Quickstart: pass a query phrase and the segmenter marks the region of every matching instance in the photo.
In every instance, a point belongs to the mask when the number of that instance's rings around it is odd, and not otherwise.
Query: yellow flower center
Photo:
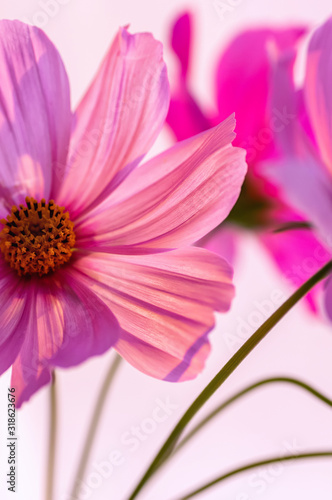
[[[22,205],[18,208],[13,206],[7,218],[0,221],[4,226],[0,234],[0,247],[5,259],[17,272],[19,276],[38,274],[40,277],[54,271],[70,260],[75,243],[74,227],[68,212],[64,213],[64,207],[60,207],[51,200],[47,205],[44,199],[39,202],[32,198],[26,197],[26,206]]]

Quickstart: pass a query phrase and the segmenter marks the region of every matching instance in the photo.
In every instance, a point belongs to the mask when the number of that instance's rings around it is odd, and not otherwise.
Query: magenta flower
[[[0,58],[1,80],[0,94],[1,190],[0,281],[1,295],[0,374],[12,366],[12,385],[16,388],[19,406],[41,387],[49,382],[53,368],[76,365],[91,356],[101,354],[112,346],[135,367],[151,376],[171,381],[181,381],[195,377],[202,368],[209,351],[208,334],[214,326],[214,311],[227,311],[233,298],[232,271],[226,262],[208,251],[188,246],[221,222],[228,214],[237,199],[246,171],[245,154],[241,149],[232,147],[234,121],[232,117],[213,129],[181,143],[138,167],[163,125],[169,105],[169,87],[160,44],[148,33],[132,35],[125,29],[120,29],[93,82],[73,115],[70,109],[69,84],[61,58],[53,45],[40,30],[18,22],[2,21],[0,25]]]
[[[203,111],[190,90],[190,73],[192,28],[191,17],[188,13],[180,17],[174,24],[171,41],[173,49],[180,63],[179,79],[173,90],[167,121],[178,140],[183,140],[193,134],[206,130],[228,116],[233,110],[237,118],[237,136],[234,143],[247,150],[248,173],[239,200],[227,219],[223,224],[198,243],[204,247],[228,258],[230,262],[234,261],[237,246],[242,240],[238,237],[246,230],[254,231],[283,274],[299,287],[320,264],[314,269],[303,266],[319,243],[311,233],[305,230],[287,231],[275,234],[273,229],[304,220],[301,216],[280,199],[276,188],[264,174],[264,163],[276,159],[277,151],[276,141],[283,131],[287,131],[293,115],[284,103],[280,102],[278,106],[271,106],[271,80],[274,65],[273,58],[276,52],[286,53],[292,61],[295,57],[297,43],[306,30],[301,27],[286,29],[259,29],[246,31],[237,36],[228,46],[219,60],[215,76],[215,98],[217,110]],[[311,293],[308,297],[311,308],[316,308]]]
[[[274,105],[278,105],[281,101],[286,102],[294,117],[289,129],[279,136],[280,152],[277,162],[269,170],[271,177],[280,187],[285,200],[301,213],[313,225],[322,245],[316,244],[311,250],[311,267],[326,261],[331,258],[332,241],[332,227],[330,217],[332,206],[332,147],[331,143],[332,131],[332,60],[331,56],[332,46],[332,17],[326,23],[315,31],[310,41],[307,54],[306,69],[303,89],[296,90],[292,61],[284,55],[280,54],[275,70],[273,100]],[[332,321],[332,281],[329,279],[325,294],[325,308],[328,316]]]

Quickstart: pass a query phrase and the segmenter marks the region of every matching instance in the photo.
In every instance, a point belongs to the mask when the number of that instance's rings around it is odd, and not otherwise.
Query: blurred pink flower
[[[285,200],[311,222],[322,244],[321,250],[313,249],[312,255],[312,262],[331,259],[332,241],[332,226],[331,222],[332,202],[332,60],[332,17],[327,22],[315,31],[311,38],[307,52],[306,68],[303,88],[297,89],[294,82],[293,67],[287,55],[280,54],[276,65],[274,81],[273,104],[277,105],[281,100],[286,101],[289,108],[295,117],[287,133],[282,133],[279,138],[279,150],[278,160],[268,168],[268,172],[273,180],[279,187]],[[332,281],[329,279],[325,294],[325,308],[328,316],[332,321]]]
[[[279,52],[288,54],[289,60],[294,62],[297,44],[306,31],[302,26],[286,29],[259,29],[244,31],[233,40],[224,51],[218,62],[215,78],[215,99],[218,111],[203,111],[190,90],[190,71],[192,36],[192,23],[190,14],[186,13],[175,22],[172,32],[171,41],[172,47],[180,63],[180,69],[177,83],[172,91],[170,107],[167,120],[177,139],[181,140],[207,129],[226,117],[231,112],[235,112],[237,119],[237,136],[234,142],[237,146],[245,148],[247,152],[248,173],[238,201],[225,222],[197,244],[224,256],[233,264],[237,246],[242,240],[238,238],[244,230],[254,231],[283,274],[298,287],[322,264],[318,261],[314,269],[306,265],[307,259],[311,257],[313,249],[322,248],[310,231],[300,229],[275,233],[275,229],[296,222],[300,223],[305,219],[280,199],[277,189],[264,174],[264,163],[275,159],[277,153],[276,140],[281,133],[287,134],[290,123],[294,117],[282,99],[277,106],[271,107],[271,81],[274,65],[274,53]],[[312,309],[316,309],[313,294],[309,294],[308,299]]]
[[[72,366],[113,347],[136,368],[152,376],[171,381],[181,381],[195,377],[202,368],[209,351],[208,334],[214,326],[214,311],[228,311],[233,296],[232,270],[224,260],[205,250],[188,246],[221,222],[228,214],[237,199],[246,172],[245,151],[231,146],[235,122],[233,116],[213,129],[183,142],[138,167],[163,126],[169,103],[169,86],[160,43],[147,33],[132,35],[125,29],[120,29],[95,78],[74,114],[70,110],[69,84],[66,72],[58,52],[42,31],[19,22],[0,21],[0,66],[1,76],[0,99],[0,211],[2,227],[0,238],[0,281],[1,295],[0,374],[12,366],[12,386],[16,388],[19,406],[41,387],[50,382],[52,368]]]

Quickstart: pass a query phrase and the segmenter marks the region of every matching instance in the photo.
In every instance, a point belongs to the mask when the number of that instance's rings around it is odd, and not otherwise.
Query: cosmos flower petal
[[[317,155],[317,146],[310,119],[307,112],[306,105],[305,93],[302,88],[298,89],[294,78],[295,72],[295,64],[298,53],[295,47],[283,52],[280,51],[274,55],[270,84],[270,112],[274,115],[272,119],[278,147],[278,151],[284,155],[291,155],[306,156],[308,152]]]
[[[151,34],[145,33],[132,35],[123,27],[119,32],[90,87],[78,107],[76,114],[76,123],[71,141],[68,167],[63,173],[63,182],[57,197],[60,203],[65,203],[73,215],[93,203],[99,203],[141,160],[148,151],[157,137],[165,120],[169,104],[169,88],[166,69],[162,56],[162,45],[153,38]]]
[[[267,116],[266,112],[270,90],[271,62],[271,56],[275,50],[285,51],[295,45],[300,36],[305,33],[304,28],[299,27],[285,30],[277,30],[263,29],[247,31],[236,37],[223,54],[219,62],[216,75],[216,89],[218,105],[220,114],[219,119],[223,119],[234,111],[237,118],[237,144],[248,148],[253,146],[248,142],[257,138],[259,133],[267,127]]]
[[[237,253],[237,245],[241,236],[238,229],[229,224],[224,224],[219,228],[208,235],[197,243],[197,245],[217,254],[224,258],[232,265],[234,264]]]
[[[188,138],[212,127],[213,126],[208,117],[204,115],[198,103],[189,90],[187,79],[190,60],[191,44],[191,26],[192,22],[190,13],[186,13],[177,19],[173,27],[171,38],[171,45],[180,63],[180,68],[177,83],[172,91],[170,104],[168,114],[166,120],[175,135],[177,140],[183,140]]]
[[[212,124],[208,118],[204,115],[197,102],[189,92],[186,86],[181,86],[172,96],[166,121],[171,128],[177,140],[181,141],[199,133],[212,127]]]
[[[191,37],[191,26],[192,22],[190,13],[186,12],[180,17],[176,21],[173,27],[171,41],[171,46],[178,58],[181,66],[181,72],[184,77],[186,77],[188,71],[190,59]]]
[[[313,223],[324,243],[327,247],[332,247],[332,235],[330,219],[326,215],[332,212],[332,190],[331,179],[319,160],[309,155],[306,157],[293,156],[285,157],[282,161],[270,165],[266,170],[267,173],[280,189],[280,196],[284,199],[307,220]]]
[[[64,327],[63,343],[52,358],[50,362],[56,366],[67,367],[73,366],[78,364],[93,356],[102,354],[115,345],[120,335],[121,330],[118,322],[111,310],[88,288],[82,282],[81,275],[73,270],[67,269],[63,278],[66,282],[65,292],[62,297],[62,311]]]
[[[208,334],[215,324],[213,311],[228,311],[234,294],[234,288],[232,284],[232,270],[224,260],[206,249],[190,248],[151,255],[127,256],[97,253],[80,257],[75,262],[75,267],[86,276],[88,286],[106,302],[119,321],[124,332],[115,347],[128,361],[142,371],[155,377],[175,381],[194,377],[203,368],[205,359],[209,351]]]
[[[329,320],[332,321],[332,282],[331,278],[330,278],[325,285],[324,303],[325,311]]]
[[[297,53],[295,49],[275,54],[271,71],[270,88],[270,112],[273,116],[272,120],[276,141],[280,150],[283,154],[290,155],[301,155],[304,151],[303,130],[300,124],[300,118],[304,113],[303,98],[303,94],[296,90],[294,78],[294,67]]]
[[[194,379],[203,370],[211,349],[208,339],[209,330],[206,330],[182,355],[182,360],[179,354],[172,354],[168,351],[157,347],[148,342],[146,342],[134,335],[124,332],[117,344],[116,349],[123,358],[135,368],[144,373],[155,378],[172,382],[181,382]]]
[[[285,186],[287,175],[296,175],[296,167],[301,180],[296,191],[303,191],[302,195],[294,193],[294,197],[288,196],[287,202],[300,209],[307,220],[311,220],[310,208],[306,206],[306,190],[308,186],[301,186],[302,182],[301,160],[306,173],[304,178],[308,184],[311,180],[311,176],[315,178],[321,176],[319,185],[323,186],[324,182],[329,182],[327,173],[317,156],[317,151],[304,103],[303,92],[296,89],[294,78],[295,51],[290,50],[279,55],[276,61],[273,78],[271,82],[272,107],[281,111],[284,107],[287,111],[287,121],[284,126],[279,128],[277,136],[279,149],[283,156],[283,160],[267,168],[266,173],[271,172],[273,181],[281,185],[284,195],[296,184],[293,180],[289,187]],[[329,254],[320,243],[312,231],[304,230],[297,230],[280,233],[266,232],[261,234],[261,239],[267,248],[282,272],[297,286],[302,285],[328,258]],[[317,285],[312,292],[306,296],[312,309],[317,311],[317,302],[315,298],[321,289]],[[300,215],[292,212],[291,207],[283,211],[289,211],[288,220],[297,221]],[[321,213],[316,220],[317,226],[321,217],[323,209],[321,209]],[[325,195],[325,203],[329,203],[328,199]],[[288,158],[286,166],[282,163]],[[293,159],[297,157],[296,164]],[[300,203],[296,200],[301,199]]]
[[[307,229],[303,230],[298,229],[285,231],[281,233],[265,232],[260,235],[261,240],[274,260],[283,275],[298,288],[327,262],[330,258],[330,253],[317,239],[313,232]],[[318,297],[321,291],[321,285],[316,285],[312,291],[306,295],[305,299],[307,300],[309,306],[313,312],[317,312]]]
[[[234,137],[235,118],[231,117],[217,127],[185,141],[178,143],[167,151],[146,163],[134,171],[105,202],[76,223],[76,232],[79,243],[84,246],[115,251],[118,246],[126,253],[126,249],[133,251],[155,248],[171,249],[197,241],[225,219],[238,197],[246,171],[245,150],[232,147],[231,142]]]
[[[4,262],[0,257],[0,290],[1,298],[0,313],[1,323],[0,346],[0,375],[6,371],[12,364],[18,355],[25,337],[25,326],[28,314],[28,294],[26,289],[19,279]]]
[[[0,199],[5,200],[7,207],[24,202],[25,195],[40,199],[44,197],[49,199],[52,189],[53,167],[58,164],[65,164],[71,128],[71,119],[69,85],[66,72],[60,57],[56,49],[44,33],[40,30],[17,21],[0,21],[0,72],[1,76],[0,97]]]
[[[56,366],[66,367],[75,365],[92,356],[101,354],[114,345],[119,337],[120,330],[117,320],[105,304],[91,291],[82,284],[77,273],[68,271],[57,274],[57,279],[51,279],[47,277],[40,281],[35,280],[29,287],[29,313],[25,328],[25,338],[19,354],[13,366],[12,379],[12,386],[16,388],[17,400],[18,407],[27,400],[41,387],[50,382],[52,369]]]
[[[30,400],[33,395],[42,388],[50,383],[52,379],[52,372],[50,367],[46,365],[41,365],[38,369],[32,364],[28,350],[24,350],[20,354],[13,365],[12,369],[11,386],[15,387],[16,401],[16,409],[22,408],[22,404]]]
[[[264,174],[269,176],[274,184],[282,188],[278,196],[296,210],[307,220],[313,223],[325,237],[326,243],[330,230],[329,225],[326,221],[326,210],[332,209],[332,192],[330,174],[321,160],[314,142],[312,132],[304,104],[303,97],[303,92],[296,91],[293,72],[294,60],[294,53],[288,51],[277,58],[274,70],[273,79],[271,83],[271,105],[280,110],[284,105],[287,110],[287,121],[278,133],[278,144],[281,155],[279,160],[267,162],[264,168]],[[305,248],[311,247],[310,240],[308,240]],[[316,241],[315,245],[320,248],[320,244]],[[287,235],[281,235],[283,240]],[[294,221],[297,214],[293,214]],[[286,244],[284,249],[290,248]],[[295,234],[301,235],[297,230]]]
[[[322,26],[316,30],[310,42],[308,51],[306,73],[305,84],[304,88],[307,108],[315,134],[316,139],[319,145],[323,161],[329,168],[332,173],[332,126],[331,122],[332,110],[332,91],[331,87],[332,73],[332,60],[331,56],[332,44],[332,17]]]

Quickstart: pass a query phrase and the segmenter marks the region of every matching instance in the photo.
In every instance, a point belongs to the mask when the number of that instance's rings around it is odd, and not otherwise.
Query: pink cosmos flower
[[[322,245],[312,248],[311,257],[312,267],[317,262],[321,264],[331,258],[332,244],[332,228],[330,215],[332,208],[332,89],[331,85],[332,77],[332,17],[325,24],[316,30],[311,38],[308,48],[304,83],[303,88],[297,89],[294,82],[294,75],[293,66],[285,55],[280,54],[276,65],[274,81],[273,103],[277,105],[282,100],[287,101],[288,105],[295,117],[288,131],[280,135],[280,153],[277,162],[268,169],[273,181],[277,183],[281,189],[285,200],[300,212],[314,227]],[[332,281],[329,280],[325,292],[325,308],[328,316],[332,321]]]
[[[154,377],[171,381],[181,381],[195,377],[202,368],[209,351],[208,334],[214,326],[214,311],[228,311],[233,295],[232,270],[224,260],[205,250],[189,246],[219,224],[228,214],[237,199],[246,172],[245,151],[231,146],[235,122],[233,116],[213,129],[177,144],[166,152],[140,165],[163,125],[169,105],[169,88],[161,45],[148,33],[130,35],[126,29],[120,29],[97,74],[74,114],[70,110],[69,84],[66,72],[58,52],[42,31],[19,22],[0,21],[0,121],[1,189],[0,280],[1,295],[0,374],[12,366],[12,385],[17,389],[18,407],[41,387],[49,382],[53,368],[76,365],[91,356],[101,354],[112,346],[136,368]]]
[[[231,110],[235,112],[237,119],[237,136],[234,143],[247,150],[248,173],[239,200],[224,223],[197,244],[228,258],[230,262],[234,262],[236,247],[242,240],[238,237],[246,230],[254,231],[283,274],[299,287],[319,267],[320,263],[314,268],[304,265],[316,247],[322,248],[314,236],[307,230],[286,231],[275,234],[274,229],[303,221],[303,216],[281,200],[275,185],[264,174],[264,164],[276,158],[278,136],[287,132],[294,115],[282,99],[275,106],[271,106],[271,82],[274,66],[274,56],[276,52],[287,54],[290,63],[294,64],[297,44],[306,30],[300,27],[285,29],[259,29],[246,31],[237,36],[227,47],[218,62],[215,78],[215,91],[217,111],[203,111],[190,90],[190,73],[192,26],[191,15],[187,12],[174,23],[171,40],[172,47],[180,63],[179,79],[173,90],[167,121],[178,140],[183,140],[191,135],[207,129],[227,117]],[[307,298],[312,308],[317,309],[311,293]]]

